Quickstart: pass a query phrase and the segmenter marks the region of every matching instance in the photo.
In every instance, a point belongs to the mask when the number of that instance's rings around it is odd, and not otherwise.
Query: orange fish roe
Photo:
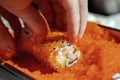
[[[37,80],[111,80],[113,75],[117,73],[120,73],[120,40],[112,34],[111,33],[110,31],[97,25],[93,23],[88,23],[86,31],[84,36],[83,37],[83,38],[78,41],[78,45],[83,55],[83,59],[79,62],[78,60],[77,64],[74,65],[68,69],[62,72],[57,72],[53,70],[48,67],[45,66],[41,63],[36,60],[33,56],[26,54],[22,54],[16,57],[12,57],[14,58],[10,60],[12,61],[8,61],[6,62],[18,69],[32,77]]]

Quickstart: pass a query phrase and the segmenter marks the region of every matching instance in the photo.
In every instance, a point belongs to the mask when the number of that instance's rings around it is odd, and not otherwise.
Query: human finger
[[[83,38],[82,37],[85,31],[87,22],[88,8],[88,0],[79,0],[79,5],[80,11],[79,9],[80,13],[80,25],[78,34],[79,38]]]
[[[7,10],[0,6],[0,12],[1,16],[5,18],[9,23],[14,32],[14,37],[16,44],[18,42],[21,32],[22,28],[21,27],[20,21],[19,21],[18,17],[17,17],[13,14],[7,11]]]
[[[40,40],[46,37],[47,33],[47,25],[43,16],[41,15],[43,14],[39,14],[39,12],[33,8],[33,6],[31,4],[32,0],[5,0],[7,1],[2,0],[0,1],[1,3],[0,4],[9,11],[19,17],[22,18],[22,19],[26,24],[29,28],[30,26],[30,28],[34,33],[33,37],[34,36],[42,36],[38,38],[40,39],[38,40]],[[16,4],[13,3],[16,2]]]
[[[39,14],[31,5],[29,8],[17,14],[15,14],[21,17],[28,27],[30,27],[30,28],[33,32],[33,36],[36,37],[37,35],[38,39],[37,37],[36,41],[41,41],[45,39],[47,35],[48,31],[47,26],[48,26],[46,21],[42,14]]]
[[[38,6],[40,10],[46,19],[48,23],[51,28],[55,27],[55,21],[54,23],[55,19],[55,15],[54,10],[52,4],[50,0],[34,0],[35,2]]]
[[[78,33],[80,24],[80,19],[79,8],[79,4],[78,0],[61,0],[62,4],[65,9],[66,13],[67,27],[67,36],[69,40],[74,40],[77,35],[78,37]]]
[[[65,12],[63,7],[61,3],[57,0],[35,0],[35,1],[38,5],[40,9],[40,10],[43,14],[48,22],[48,23],[50,27],[50,28],[54,28],[58,30],[62,30],[60,31],[66,30],[64,29],[65,27]]]
[[[54,14],[55,20],[55,27],[57,30],[64,31],[66,30],[66,24],[65,11],[63,6],[59,0],[51,0],[54,11],[55,16]]]

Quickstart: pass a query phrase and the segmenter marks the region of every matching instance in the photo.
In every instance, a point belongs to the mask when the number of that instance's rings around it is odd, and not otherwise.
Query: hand
[[[67,27],[67,35],[68,39],[73,40],[74,40],[75,36],[79,36],[77,37],[82,38],[83,35],[86,27],[87,20],[88,8],[87,9],[88,2],[87,4],[88,0],[35,0],[38,5],[39,5],[41,10],[43,14],[46,18],[48,22],[50,25],[50,27],[54,27],[60,29],[58,30],[62,30]]]
[[[73,40],[75,36],[79,36],[80,38],[82,37],[85,30],[87,18],[87,0],[65,0],[46,0],[36,0],[39,6],[43,6],[41,3],[47,3],[47,5],[44,5],[47,8],[45,12],[45,10],[44,7],[42,7],[40,8],[45,15],[44,15],[50,24],[53,23],[53,25],[51,26],[58,26],[58,28],[64,28],[61,26],[66,26],[67,24],[67,35],[68,39]],[[33,8],[31,4],[32,0],[0,0],[0,5],[10,12],[18,17],[22,18],[22,19],[26,24],[36,35],[37,36],[41,36],[43,40],[45,37],[46,39],[47,31],[47,26],[45,21],[42,15],[39,15],[38,11]],[[0,52],[2,48],[8,50],[6,49],[13,51],[12,54],[14,54],[15,50],[15,44],[13,39],[10,35],[7,30],[2,23],[1,21],[0,23],[1,27],[0,25],[1,30],[0,33],[3,33],[1,34],[0,35],[0,40],[2,44],[1,46],[0,44]],[[6,55],[10,57],[13,55],[9,56],[7,53],[4,57],[5,57]],[[50,1],[52,2],[52,4],[51,6]],[[3,35],[1,35],[5,33],[7,34]],[[9,21],[11,21],[10,19],[9,17]],[[19,31],[16,27],[15,29],[17,29]],[[7,38],[4,37],[7,36]],[[1,51],[0,54],[1,56]],[[47,12],[47,16],[46,14]],[[48,13],[49,12],[51,13]],[[50,16],[51,15],[53,16]],[[54,16],[55,15],[57,16]],[[54,24],[55,22],[55,25]]]
[[[0,8],[0,14],[6,18],[7,18],[7,20],[11,23],[12,23],[11,25],[13,28],[16,36],[16,31],[20,32],[19,23],[16,24],[16,21],[18,21],[14,15],[16,15],[18,17],[22,18],[22,19],[29,28],[33,31],[35,37],[36,36],[40,36],[40,38],[45,39],[47,35],[47,26],[45,21],[42,15],[40,15],[38,11],[33,8],[31,4],[32,0],[0,0],[0,6],[3,6],[1,7]],[[1,20],[0,22],[0,59],[7,59],[11,57],[15,54],[16,48],[14,40],[8,31],[3,24]],[[1,8],[3,7],[6,9]],[[18,34],[20,34],[19,32]],[[7,10],[9,11],[6,11]],[[9,13],[10,12],[12,13]]]

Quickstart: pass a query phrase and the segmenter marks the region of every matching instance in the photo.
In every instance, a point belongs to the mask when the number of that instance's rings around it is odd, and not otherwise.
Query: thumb
[[[33,6],[31,4],[32,0],[9,0],[5,1],[2,0],[1,2],[3,2],[0,4],[10,12],[16,15],[16,16],[21,18],[25,23],[29,28],[30,26],[30,28],[33,32],[35,36],[36,34],[42,37],[43,38],[45,38],[47,34],[48,30],[47,32],[47,25],[45,20],[43,16],[39,14],[39,12],[33,8]],[[16,1],[15,5],[14,3]]]

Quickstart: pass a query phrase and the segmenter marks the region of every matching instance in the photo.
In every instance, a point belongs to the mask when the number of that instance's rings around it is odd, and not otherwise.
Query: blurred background
[[[88,0],[89,6],[89,11],[98,13],[106,15],[110,15],[115,14],[120,12],[120,0]]]
[[[88,0],[88,6],[89,10],[88,21],[96,22],[96,23],[104,25],[109,27],[116,28],[119,30],[120,30],[120,0]]]

